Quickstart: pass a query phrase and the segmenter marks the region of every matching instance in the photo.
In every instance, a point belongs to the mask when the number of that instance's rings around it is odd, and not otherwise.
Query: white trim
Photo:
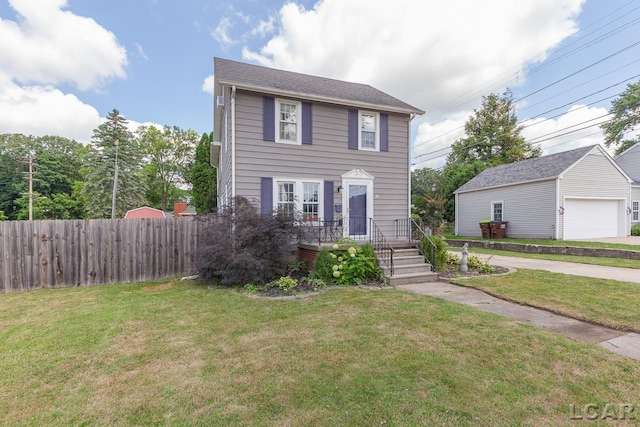
[[[380,114],[374,111],[358,110],[358,150],[363,151],[374,151],[376,152],[380,151]],[[362,147],[362,116],[364,115],[374,116],[375,122],[375,134],[374,147]]]
[[[632,200],[631,203],[631,222],[639,222],[640,220],[640,200]],[[634,212],[638,213],[637,214],[637,219],[634,220],[633,217]],[[634,209],[634,203],[638,205],[638,209]]]
[[[599,144],[595,146],[594,145],[593,149],[588,152],[573,164],[559,174],[558,178],[562,178],[572,169],[589,155],[593,154],[596,150],[608,160],[629,183],[632,183],[633,181],[630,177],[616,162]]]
[[[374,176],[361,169],[355,169],[346,173],[341,176],[342,180],[341,184],[343,189],[342,194],[343,217],[349,218],[349,185],[366,185],[366,190],[366,235],[358,236],[361,239],[368,239],[370,235],[370,226],[368,218],[375,218],[374,209]],[[349,237],[349,228],[348,221],[345,221],[343,229],[343,237]]]
[[[311,183],[318,184],[318,220],[324,219],[324,180],[312,178],[273,177],[272,193],[273,209],[277,211],[278,203],[278,183],[290,182],[294,183],[294,203],[296,211],[302,213],[304,192],[304,183]]]
[[[281,98],[275,98],[275,124],[274,122],[275,129],[275,142],[278,143],[294,145],[302,145],[302,103],[299,101]],[[284,139],[280,139],[280,111],[281,103],[291,104],[296,106],[296,141],[288,140]]]
[[[496,200],[490,202],[491,208],[490,215],[491,221],[496,221],[494,217],[494,206],[497,204],[501,204],[501,217],[500,222],[506,221],[505,220],[504,200]]]
[[[272,87],[268,87],[253,85],[240,84],[237,82],[220,80],[218,84],[225,85],[235,85],[239,88],[244,90],[288,98],[288,97],[301,98],[311,101],[315,101],[345,106],[345,105],[364,109],[381,109],[385,111],[397,113],[423,115],[424,111],[414,108],[405,108],[380,104],[376,104],[364,102],[360,102],[348,99],[343,99],[305,93],[294,91],[278,90]]]
[[[560,217],[560,202],[559,198],[560,192],[560,181],[559,177],[556,181],[556,188],[554,196],[555,202],[555,226],[554,235],[555,233],[554,239],[557,240],[559,239],[560,225],[561,218]],[[564,205],[563,208],[563,213],[564,211]]]

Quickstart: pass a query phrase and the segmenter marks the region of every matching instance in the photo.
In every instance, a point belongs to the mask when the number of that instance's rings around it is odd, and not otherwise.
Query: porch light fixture
[[[562,207],[559,207],[559,214],[562,215],[563,215],[565,210],[564,207],[560,206]]]
[[[337,188],[337,192],[340,193],[341,193],[343,189],[342,185],[339,185]]]

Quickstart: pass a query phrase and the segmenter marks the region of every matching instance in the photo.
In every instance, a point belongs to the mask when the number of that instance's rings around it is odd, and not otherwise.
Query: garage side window
[[[501,201],[493,201],[495,202],[491,202],[491,209],[492,217],[491,215],[492,221],[500,222],[503,221],[503,202]]]
[[[640,201],[636,200],[633,200],[635,201],[632,201],[632,221],[635,222],[640,221]]]

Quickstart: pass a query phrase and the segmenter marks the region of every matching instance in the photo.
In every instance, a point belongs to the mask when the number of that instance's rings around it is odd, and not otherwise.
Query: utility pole
[[[31,153],[30,153],[28,157],[29,165],[28,179],[29,181],[29,196],[28,194],[29,202],[29,221],[33,221],[33,157]]]
[[[115,165],[114,178],[112,198],[112,219],[116,219],[116,197],[117,193],[118,173],[118,144],[119,146],[118,140],[114,140],[115,150]]]

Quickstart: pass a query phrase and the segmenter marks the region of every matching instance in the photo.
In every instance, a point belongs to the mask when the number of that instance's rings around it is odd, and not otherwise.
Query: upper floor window
[[[640,201],[636,200],[632,201],[632,221],[637,222],[635,221],[640,221]]]
[[[276,101],[276,142],[299,144],[301,143],[301,107],[300,102],[278,99]]]
[[[497,202],[492,202],[491,204],[492,216],[492,221],[498,222],[502,222],[503,220],[503,203],[504,202],[501,201]]]
[[[359,111],[359,149],[364,150],[372,150],[379,151],[379,114],[377,113]]]

